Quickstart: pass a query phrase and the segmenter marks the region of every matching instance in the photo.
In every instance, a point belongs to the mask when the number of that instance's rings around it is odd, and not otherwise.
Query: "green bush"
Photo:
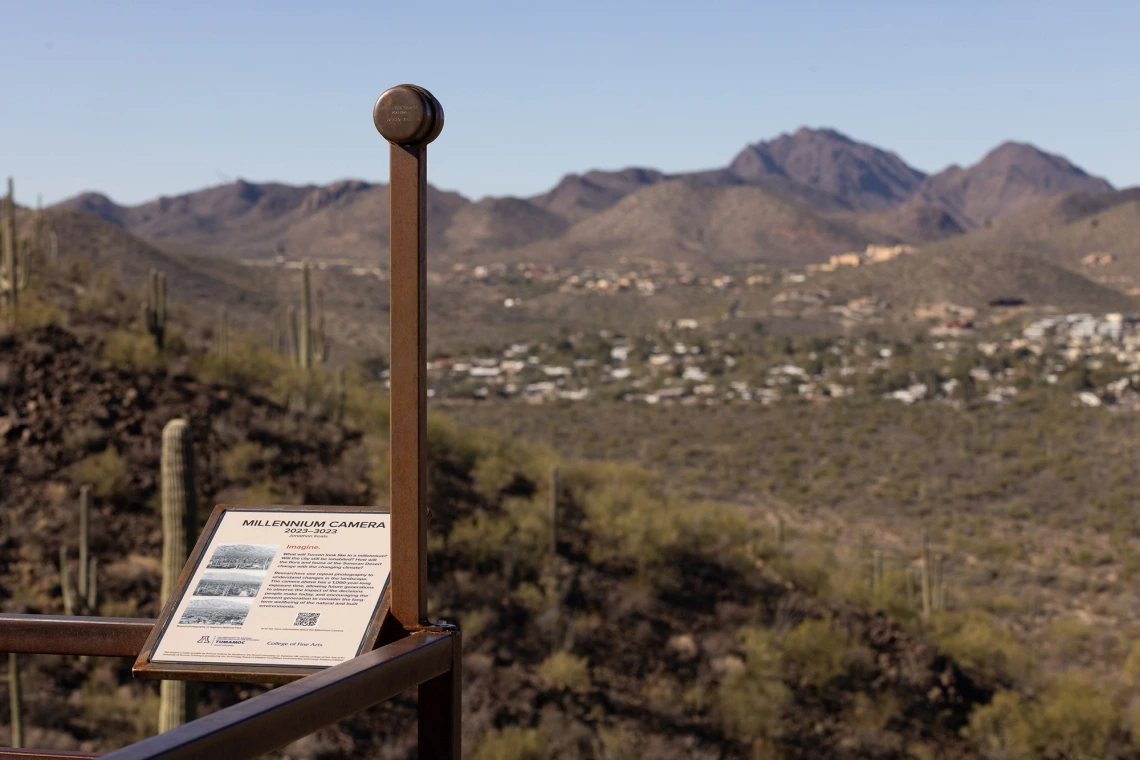
[[[265,452],[261,445],[252,441],[244,441],[221,455],[221,462],[223,471],[227,478],[233,481],[241,481],[247,479],[255,466],[264,460]]]
[[[345,421],[370,434],[387,436],[389,429],[389,396],[378,383],[366,382],[359,372],[346,371],[345,406]]]
[[[1106,748],[1120,727],[1120,714],[1112,699],[1083,675],[1065,674],[1050,681],[1037,699],[1027,699],[1014,691],[999,691],[989,704],[976,709],[970,717],[968,735],[987,757],[997,759],[1071,758],[1083,760],[1104,757]]]
[[[127,476],[125,463],[114,446],[108,446],[103,452],[88,457],[78,463],[75,468],[75,476],[78,481],[90,485],[94,495],[103,498],[113,499],[122,496],[129,483]]]
[[[807,619],[785,634],[778,643],[787,661],[795,671],[801,682],[822,689],[847,671],[848,637],[834,627],[832,621],[821,619]]]
[[[292,368],[285,358],[267,348],[245,341],[230,340],[227,354],[224,358],[214,354],[205,354],[198,357],[198,370],[201,377],[208,382],[227,384],[244,391],[257,390],[268,393],[282,403],[289,391],[299,387],[306,387],[313,379]]]
[[[548,755],[548,739],[545,731],[541,728],[525,728],[510,726],[496,730],[492,730],[482,735],[475,743],[472,753],[473,760],[544,760]]]
[[[114,366],[125,371],[136,372],[154,370],[162,365],[162,357],[150,335],[122,330],[110,331],[105,335],[101,354],[102,358]]]
[[[249,505],[277,505],[290,503],[288,497],[271,481],[265,480],[254,483],[243,491],[239,503]]]
[[[779,737],[783,731],[783,711],[791,698],[791,693],[781,679],[784,666],[783,656],[770,631],[763,629],[744,629],[738,633],[738,645],[743,655],[743,669],[729,671],[719,683],[716,695],[717,708],[725,729],[730,735],[744,741]]]
[[[52,324],[62,324],[65,320],[65,315],[59,308],[40,297],[36,288],[30,287],[20,294],[19,307],[15,328],[20,331],[29,331]]]
[[[588,663],[585,657],[578,657],[567,651],[558,651],[545,660],[538,668],[538,675],[557,689],[566,689],[583,690],[589,688],[591,682]]]
[[[995,618],[979,609],[962,612],[949,612],[937,616],[934,621],[933,637],[938,646],[962,666],[987,680],[1012,683],[1026,677],[1032,668],[1032,659],[1015,635]]]
[[[517,569],[538,569],[548,553],[550,529],[545,506],[530,499],[516,498],[504,499],[502,514],[493,514],[481,511],[456,521],[448,537],[448,547],[469,557],[478,564],[497,560],[505,577],[510,578]]]
[[[1123,665],[1123,674],[1133,685],[1140,686],[1140,641],[1136,641],[1131,647]]]

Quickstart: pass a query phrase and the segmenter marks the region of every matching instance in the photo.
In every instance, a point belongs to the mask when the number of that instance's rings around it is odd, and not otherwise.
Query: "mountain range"
[[[953,238],[1061,194],[1080,193],[1093,197],[1113,190],[1106,180],[1090,175],[1066,159],[1025,143],[1005,142],[968,167],[953,166],[928,176],[893,153],[852,139],[832,129],[803,129],[745,147],[724,168],[672,174],[641,167],[566,175],[548,192],[527,198],[501,197],[471,201],[458,193],[428,188],[429,247],[433,262],[522,259],[552,263],[602,263],[625,257],[720,265],[759,261],[802,265],[871,243],[924,243]],[[133,234],[183,252],[246,257],[271,257],[282,245],[290,258],[373,260],[386,254],[388,231],[388,186],[351,179],[319,187],[240,181],[134,206],[123,206],[98,193],[85,193],[58,204],[61,209],[93,214]]]

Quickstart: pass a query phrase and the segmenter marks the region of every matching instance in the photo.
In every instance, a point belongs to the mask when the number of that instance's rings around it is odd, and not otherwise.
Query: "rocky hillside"
[[[782,537],[731,506],[682,504],[661,491],[656,479],[635,467],[561,462],[548,451],[453,426],[437,416],[431,423],[432,490],[431,615],[461,621],[465,631],[465,732],[471,758],[569,758],[643,756],[663,758],[967,757],[972,750],[960,731],[993,690],[925,642],[911,619],[826,592],[818,545],[809,534]],[[148,349],[150,337],[133,332],[120,298],[92,313],[74,302],[72,282],[39,290],[48,324],[0,337],[0,609],[15,612],[61,612],[59,549],[75,549],[77,492],[83,482],[93,488],[92,550],[99,560],[100,613],[116,615],[155,615],[162,527],[155,510],[160,430],[171,417],[186,417],[194,430],[202,519],[213,502],[341,504],[382,502],[387,479],[383,388],[353,380],[342,402],[322,375],[297,376],[253,348],[232,346],[232,365],[204,356],[190,340],[172,341],[165,356]],[[28,741],[32,746],[107,750],[155,731],[156,686],[131,681],[128,662],[23,657]],[[281,757],[316,758],[407,757],[413,738],[411,704],[406,697],[291,746]],[[217,709],[259,691],[213,684],[204,691],[204,709]],[[556,555],[551,555],[550,499],[557,502]],[[558,490],[551,491],[550,467],[559,468]]]

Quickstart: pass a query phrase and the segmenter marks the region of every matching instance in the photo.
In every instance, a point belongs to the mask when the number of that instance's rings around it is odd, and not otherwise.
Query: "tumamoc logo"
[[[209,644],[210,642],[210,638],[208,635],[204,635],[198,639],[197,643],[202,643]]]

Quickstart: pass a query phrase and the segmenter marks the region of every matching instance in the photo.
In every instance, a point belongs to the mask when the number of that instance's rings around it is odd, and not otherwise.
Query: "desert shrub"
[[[455,522],[447,538],[449,549],[467,556],[477,564],[483,563],[497,558],[505,543],[511,536],[513,528],[506,519],[483,512],[478,512]]]
[[[781,557],[775,565],[796,585],[808,592],[817,595],[825,595],[833,589],[833,581],[837,576],[846,577],[850,576],[850,569],[841,566],[833,550],[828,546],[821,544],[813,544]]]
[[[369,435],[365,437],[364,444],[368,453],[369,467],[367,475],[368,482],[372,489],[374,501],[378,503],[387,503],[390,491],[390,451],[387,435]],[[429,480],[429,490],[432,484]]]
[[[247,479],[254,467],[264,459],[264,450],[258,443],[251,441],[245,441],[224,452],[221,456],[222,469],[228,479],[235,481],[239,481]]]
[[[1123,674],[1132,684],[1140,686],[1140,641],[1136,641],[1131,647],[1122,667]]]
[[[546,488],[550,480],[551,469],[558,463],[558,457],[547,445],[521,444],[496,432],[485,429],[467,430],[465,446],[477,452],[472,474],[479,490],[487,496],[494,497],[520,477],[539,488]]]
[[[33,286],[20,293],[19,308],[15,328],[20,331],[28,331],[51,324],[62,324],[65,320],[65,315],[59,308],[40,297],[38,292]]]
[[[458,466],[468,471],[472,469],[482,452],[476,435],[472,435],[470,430],[462,428],[447,416],[429,412],[427,424],[427,441],[430,457],[434,459],[449,459],[455,461]],[[480,435],[487,435],[490,431],[485,431]],[[387,423],[385,423],[385,435],[387,430]]]
[[[545,731],[541,728],[526,728],[510,726],[500,729],[492,730],[482,735],[475,743],[472,753],[473,760],[542,760],[548,756],[548,739]]]
[[[252,484],[243,491],[239,503],[250,505],[271,505],[291,503],[290,499],[272,481],[264,480]]]
[[[600,746],[599,760],[626,760],[631,757],[637,757],[639,745],[637,736],[620,726],[598,726],[597,735]]]
[[[498,560],[504,577],[511,578],[516,569],[533,569],[539,567],[549,547],[549,522],[545,508],[532,500],[514,497],[503,500],[503,512],[496,514],[481,511],[456,521],[448,537],[448,546],[453,550],[463,553],[479,564]]]
[[[497,617],[494,611],[488,608],[482,608],[460,614],[460,626],[464,635],[463,642],[465,647],[469,647],[473,641],[477,641],[483,632],[489,629],[495,622]]]
[[[91,277],[89,286],[82,292],[77,301],[77,308],[85,315],[95,315],[104,311],[109,307],[114,290],[115,280],[113,273],[105,270],[99,270]],[[73,271],[73,276],[77,279],[87,279],[89,274],[85,272]]]
[[[599,465],[593,475],[592,487],[583,494],[587,525],[593,539],[590,546],[591,558],[596,562],[620,562],[633,564],[642,574],[661,565],[667,560],[667,551],[678,545],[684,535],[679,507],[660,492],[659,482],[647,482],[649,474],[639,468],[608,465]]]
[[[387,435],[389,427],[389,400],[388,395],[379,383],[366,381],[358,369],[350,372],[346,370],[345,377],[346,382],[344,403],[345,421],[368,433]]]
[[[204,381],[228,384],[243,391],[258,390],[267,391],[278,401],[284,399],[290,391],[298,387],[305,387],[310,379],[300,372],[292,369],[283,357],[267,348],[244,341],[230,341],[227,354],[224,358],[212,353],[200,355],[198,359],[198,372]]]
[[[103,498],[117,498],[124,493],[128,485],[126,466],[117,449],[113,446],[108,446],[103,452],[88,457],[78,463],[75,468],[75,476],[78,481],[90,485],[94,495]]]
[[[1084,676],[1065,673],[1051,681],[1036,699],[1030,700],[1013,691],[999,691],[990,703],[975,710],[970,719],[968,734],[988,758],[998,759],[1067,758],[1102,758],[1110,741],[1119,730],[1120,714],[1112,699]]]
[[[1012,683],[1026,676],[1032,667],[1032,659],[1015,635],[997,619],[979,609],[970,611],[945,613],[935,618],[933,637],[938,646],[965,668],[984,678],[1004,683]]]
[[[737,506],[705,502],[698,504],[681,504],[677,506],[683,530],[680,546],[692,554],[707,557],[714,557],[722,564],[734,567],[740,571],[754,566],[758,558],[771,559],[777,552],[774,531],[766,531],[758,520],[748,515]]]
[[[747,741],[765,738],[777,738],[782,732],[782,713],[792,694],[781,680],[784,665],[782,654],[770,631],[763,629],[744,629],[738,633],[738,645],[743,655],[743,667],[728,671],[717,687],[716,702],[725,730],[733,737]]]
[[[765,535],[760,524],[735,507],[708,502],[694,504],[666,494],[658,475],[635,465],[612,463],[568,465],[560,469],[561,484],[569,491],[574,502],[582,506],[591,537],[590,550],[592,560],[599,563],[614,562],[631,566],[640,574],[650,573],[661,580],[672,571],[672,561],[683,555],[700,556],[740,568],[751,567],[757,558],[774,554],[774,546],[764,541]]]
[[[785,634],[778,642],[787,662],[797,674],[801,682],[819,688],[824,687],[847,671],[848,637],[834,627],[832,621],[823,619],[806,619]]]
[[[1048,625],[1044,632],[1044,636],[1047,642],[1057,650],[1058,655],[1065,660],[1069,661],[1089,653],[1099,638],[1097,628],[1081,621],[1073,619],[1063,619],[1054,621]]]
[[[538,675],[557,689],[571,689],[580,690],[588,688],[591,684],[588,663],[585,657],[578,657],[567,651],[563,650],[554,653],[541,664],[538,669]]]
[[[152,370],[162,365],[162,357],[155,344],[153,337],[147,334],[120,330],[107,332],[104,338],[101,357],[113,366],[126,371],[136,372]]]
[[[120,685],[112,661],[97,661],[90,676],[81,686],[83,713],[92,723],[104,726],[116,724],[129,727],[128,734],[130,741],[138,741],[153,735],[158,731],[158,691],[134,689]]]

